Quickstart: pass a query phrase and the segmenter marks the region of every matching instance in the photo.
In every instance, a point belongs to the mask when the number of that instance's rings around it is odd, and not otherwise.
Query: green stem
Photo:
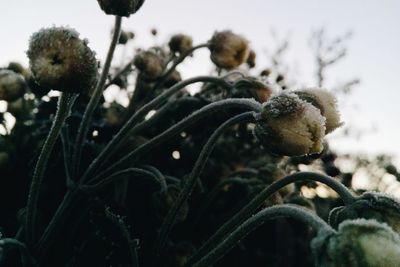
[[[65,120],[69,114],[70,109],[75,99],[70,97],[70,93],[64,92],[59,98],[57,111],[52,126],[46,139],[36,165],[33,175],[27,202],[27,211],[25,229],[27,245],[30,247],[35,243],[36,239],[36,232],[35,234],[36,227],[37,213],[39,196],[44,174],[47,166],[48,161],[54,146],[57,140]]]
[[[199,156],[196,161],[194,166],[188,178],[184,183],[182,190],[169,211],[161,227],[159,238],[156,247],[156,255],[159,255],[162,249],[163,249],[174,224],[178,213],[183,204],[189,197],[194,187],[202,172],[209,157],[215,146],[217,141],[222,134],[228,129],[235,124],[240,123],[253,122],[255,119],[253,111],[250,111],[237,115],[220,125],[210,137],[205,145],[201,151]]]
[[[214,235],[196,252],[188,262],[190,264],[197,261],[226,237],[230,233],[235,229],[245,220],[253,214],[264,202],[267,199],[273,194],[283,187],[291,183],[298,181],[311,180],[323,183],[329,186],[337,192],[346,205],[353,203],[355,199],[347,188],[339,182],[328,176],[322,174],[310,172],[301,172],[289,175],[282,179],[275,182],[263,190],[259,194],[228,221],[218,229]]]
[[[181,133],[185,129],[199,120],[212,113],[234,107],[243,108],[251,110],[257,112],[261,112],[262,105],[256,102],[251,99],[226,99],[224,100],[218,101],[205,106],[198,110],[163,132],[120,159],[105,170],[95,176],[92,180],[100,179],[109,175],[110,171],[112,173],[116,169],[120,168],[125,164],[130,163],[141,154],[143,154],[149,151],[153,148],[162,143],[168,140],[172,137]]]
[[[142,107],[134,114],[130,118],[113,138],[93,161],[90,165],[87,170],[82,177],[81,182],[83,182],[90,177],[93,173],[99,169],[100,165],[113,155],[115,151],[119,146],[131,133],[132,129],[139,119],[143,118],[148,112],[156,108],[161,104],[168,100],[168,98],[186,86],[194,83],[201,82],[208,82],[215,83],[219,84],[224,87],[231,87],[232,85],[224,80],[217,77],[207,76],[199,76],[178,83]]]
[[[264,224],[266,221],[284,217],[294,218],[312,226],[316,230],[318,234],[323,232],[327,234],[335,232],[329,225],[316,215],[310,212],[304,208],[293,205],[283,204],[285,205],[278,205],[268,208],[266,208],[256,214],[247,220],[236,229],[225,239],[220,243],[210,252],[195,263],[186,265],[186,266],[197,267],[202,267],[211,266],[228,252],[242,239],[257,228]]]
[[[3,238],[5,239],[0,239],[0,247],[6,249],[8,248],[6,247],[15,247],[19,249],[21,253],[21,257],[22,265],[24,267],[32,266],[37,266],[35,260],[31,255],[25,244],[15,239],[11,238]],[[0,260],[4,260],[3,259],[5,253],[1,253],[3,254]]]
[[[107,55],[101,75],[96,85],[93,95],[90,100],[87,106],[85,111],[80,125],[78,131],[74,147],[73,164],[73,170],[72,174],[76,176],[79,172],[79,167],[83,146],[89,130],[92,117],[96,107],[100,100],[104,90],[104,87],[109,71],[114,52],[121,32],[122,17],[116,15],[115,20],[114,32],[112,39]]]
[[[152,178],[152,180],[156,181],[159,186],[160,186],[161,190],[166,187],[165,180],[161,179],[155,174],[151,171],[146,170],[137,168],[127,168],[129,169],[122,170],[115,173],[97,183],[89,185],[83,185],[79,186],[80,190],[81,190],[85,193],[92,194],[105,187],[109,184],[121,179],[125,178],[129,178],[133,177],[128,175],[138,176],[136,175],[141,175],[147,178]]]

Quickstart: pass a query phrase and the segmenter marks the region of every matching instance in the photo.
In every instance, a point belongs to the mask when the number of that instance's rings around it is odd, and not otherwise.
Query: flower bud
[[[182,34],[179,34],[172,36],[168,44],[171,51],[175,53],[179,53],[181,54],[186,52],[191,49],[193,45],[193,41],[191,37],[187,35]]]
[[[130,40],[134,38],[134,33],[132,32],[128,32],[121,30],[120,36],[119,37],[118,44],[123,44],[123,45],[127,43]]]
[[[145,77],[151,80],[154,80],[161,76],[163,72],[163,68],[164,64],[163,59],[156,53],[150,50],[146,51],[140,51],[134,58],[133,64]]]
[[[400,202],[393,197],[383,193],[373,192],[366,192],[356,199],[354,203],[341,207],[336,208],[331,211],[329,217],[329,222],[333,227],[337,227],[340,223],[346,220],[359,218],[372,219],[388,224],[392,229],[398,233],[400,233]]]
[[[230,69],[236,68],[247,60],[249,54],[249,50],[248,41],[240,35],[235,34],[230,31],[223,31],[221,32],[215,32],[213,36],[210,41],[210,45],[211,59],[215,65],[221,68]]]
[[[0,100],[4,100],[10,102],[14,101],[21,97],[22,97],[25,92],[27,86],[23,76],[10,70],[8,70],[2,69],[4,70],[0,70]]]
[[[319,109],[320,109],[321,113],[326,119],[326,132],[327,134],[339,127],[343,124],[340,120],[340,116],[337,105],[337,100],[335,96],[331,93],[326,90],[318,88],[312,88],[310,89],[300,90],[295,92],[301,99],[310,103]]]
[[[266,84],[259,80],[252,77],[248,77],[237,80],[234,85],[234,88],[240,91],[245,91],[247,90],[252,92],[254,96],[254,97],[258,102],[263,103],[267,101],[271,96],[273,92],[273,88],[267,84]]]
[[[66,92],[88,92],[95,83],[97,76],[97,63],[94,52],[87,47],[87,41],[79,39],[79,35],[75,30],[63,27],[44,28],[31,36],[29,47],[27,54],[29,58],[31,71],[37,83],[43,87]]]
[[[105,13],[109,15],[113,15],[129,17],[130,15],[135,13],[140,9],[144,2],[144,0],[97,0],[101,8]]]
[[[394,267],[399,266],[400,260],[400,236],[385,224],[381,224],[374,220],[357,219],[359,220],[347,220],[340,225],[338,232],[328,235],[319,234],[312,242],[312,247],[314,255],[316,259],[316,266],[331,267]]]
[[[172,86],[181,81],[182,81],[181,73],[175,70],[167,77],[167,80],[165,82],[165,86],[168,88]]]
[[[301,100],[299,97],[292,93],[284,93],[271,97],[263,106],[263,110],[258,119],[254,129],[254,133],[257,138],[266,149],[275,154],[281,155],[294,156],[317,153],[321,152],[323,148],[322,140],[325,134],[325,119],[321,114],[319,110],[309,103]]]
[[[246,61],[247,65],[251,68],[254,68],[256,65],[256,54],[254,50],[250,50],[248,57]]]

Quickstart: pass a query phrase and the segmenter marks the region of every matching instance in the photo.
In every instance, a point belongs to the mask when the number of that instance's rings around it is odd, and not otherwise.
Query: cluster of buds
[[[90,91],[96,80],[97,76],[97,61],[95,57],[95,53],[87,46],[87,41],[79,39],[79,34],[73,29],[62,27],[53,27],[43,29],[33,34],[30,39],[29,48],[27,52],[30,62],[30,68],[34,78],[39,85],[48,88],[61,91],[82,93]]]

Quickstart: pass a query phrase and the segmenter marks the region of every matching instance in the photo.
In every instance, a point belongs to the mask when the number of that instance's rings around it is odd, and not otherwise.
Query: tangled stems
[[[182,63],[186,57],[192,54],[195,50],[206,47],[209,47],[210,44],[209,43],[205,43],[203,44],[202,44],[195,46],[181,54],[178,58],[176,58],[174,62],[170,68],[165,72],[154,87],[154,89],[157,89],[161,87],[172,73],[180,63]]]
[[[166,101],[171,96],[186,86],[194,83],[201,82],[209,82],[218,84],[224,87],[232,87],[232,85],[223,79],[217,77],[209,76],[199,76],[180,82],[176,84],[154,99],[142,107],[130,117],[130,118],[113,138],[93,161],[88,168],[81,179],[81,183],[87,179],[107,160],[125,139],[133,130],[134,125],[150,111],[156,108],[161,104]]]
[[[174,224],[178,213],[183,204],[189,197],[193,189],[196,182],[199,178],[210,155],[214,148],[219,137],[228,129],[232,126],[238,123],[255,122],[255,113],[252,111],[237,115],[220,125],[210,137],[201,151],[199,156],[196,161],[194,166],[188,178],[184,183],[183,187],[178,197],[169,211],[161,227],[159,238],[156,249],[157,256],[163,248]]]
[[[300,220],[301,221],[312,226],[319,233],[330,234],[336,232],[330,226],[319,217],[303,208],[293,205],[283,204],[264,209],[247,220],[236,229],[225,239],[206,255],[190,266],[193,267],[200,267],[211,266],[231,249],[242,239],[251,232],[266,222],[266,221],[282,217],[288,217]]]
[[[322,174],[310,172],[299,172],[285,177],[273,183],[262,191],[250,202],[244,207],[234,216],[216,231],[216,232],[195,254],[188,262],[188,266],[199,260],[202,257],[241,224],[245,220],[252,215],[254,211],[258,209],[263,203],[267,199],[273,194],[283,187],[291,183],[298,181],[311,180],[323,183],[329,186],[339,194],[345,205],[349,205],[355,201],[355,199],[347,188],[342,184],[330,177]]]
[[[29,252],[25,244],[15,239],[11,238],[3,238],[5,239],[0,239],[0,249],[7,249],[7,247],[15,247],[19,249],[21,253],[21,257],[22,265],[24,267],[33,266],[37,266],[37,265],[34,259]],[[5,253],[4,252],[2,256],[0,259],[0,264],[2,267],[2,262]]]
[[[97,180],[106,177],[116,169],[117,169],[125,164],[130,163],[141,154],[143,154],[147,152],[158,145],[166,141],[170,138],[181,133],[185,129],[199,120],[212,113],[219,111],[224,110],[235,107],[248,109],[257,112],[257,113],[261,111],[261,104],[258,103],[251,99],[226,99],[220,101],[214,102],[194,112],[189,116],[183,119],[179,122],[155,137],[120,159],[105,170],[94,177],[92,180]]]
[[[104,65],[101,75],[96,85],[93,95],[90,99],[89,103],[84,113],[77,135],[74,147],[73,164],[73,168],[72,174],[77,174],[79,170],[79,166],[81,154],[86,137],[89,130],[90,126],[91,119],[96,107],[100,100],[103,93],[104,87],[110,67],[113,56],[121,31],[122,17],[116,15],[115,22],[114,31],[112,39]]]
[[[52,126],[46,139],[36,165],[33,175],[27,202],[27,209],[25,229],[26,237],[26,241],[29,246],[33,245],[36,239],[36,235],[35,231],[36,227],[37,208],[38,204],[40,190],[43,180],[44,173],[46,169],[49,158],[65,120],[69,114],[70,109],[76,98],[76,96],[71,95],[71,93],[63,92],[59,98],[58,107]]]

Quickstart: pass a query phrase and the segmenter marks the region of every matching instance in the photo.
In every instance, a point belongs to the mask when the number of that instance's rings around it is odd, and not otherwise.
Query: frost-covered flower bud
[[[399,235],[386,225],[373,220],[357,219],[359,220],[347,220],[340,225],[338,232],[328,235],[319,234],[312,242],[312,248],[316,262],[316,266],[327,267],[395,267],[399,266],[400,260],[400,239]]]
[[[87,40],[80,40],[79,33],[72,29],[64,27],[52,27],[42,29],[31,36],[30,41],[29,48],[27,52],[30,62],[30,67],[33,75],[37,83],[43,87],[66,92],[88,92],[95,83],[97,76],[97,63],[94,52],[87,46]]]
[[[320,110],[322,115],[326,118],[326,132],[327,134],[339,127],[343,124],[340,120],[340,116],[337,105],[337,99],[333,94],[326,90],[318,88],[309,88],[311,89],[300,90],[294,92],[303,100],[309,102]]]
[[[254,68],[256,65],[256,54],[254,50],[250,50],[248,57],[246,61],[246,62],[250,68]]]
[[[14,72],[15,71],[8,70],[2,69],[4,70],[0,70],[0,100],[3,100],[11,102],[16,100],[24,94],[27,86],[25,80],[22,75]]]
[[[129,17],[130,15],[135,13],[140,9],[144,2],[144,0],[97,0],[101,8],[105,13],[109,15],[113,15]]]
[[[211,59],[214,63],[216,65],[221,68],[230,69],[236,68],[247,60],[249,53],[249,48],[248,41],[240,35],[235,34],[230,31],[224,31],[220,32],[215,32],[213,36],[210,41],[210,45]]]
[[[263,104],[263,110],[258,119],[254,129],[254,133],[257,138],[265,147],[268,151],[278,155],[297,156],[322,152],[323,146],[323,138],[325,134],[325,119],[321,114],[319,110],[309,103],[301,100],[296,94],[284,92],[271,98]]]
[[[171,51],[175,53],[179,53],[181,54],[186,52],[192,48],[193,46],[193,41],[191,37],[187,35],[181,34],[177,34],[173,36],[172,36],[168,44]]]
[[[145,77],[151,80],[154,80],[161,76],[163,72],[163,68],[164,64],[163,59],[156,53],[150,50],[146,50],[148,51],[140,51],[134,58],[133,64]]]
[[[340,223],[346,220],[353,219],[361,218],[370,219],[374,219],[380,222],[387,223],[392,229],[398,233],[400,233],[400,201],[387,194],[375,192],[366,192],[356,199],[355,203],[341,207],[336,208],[331,211],[329,217],[329,222],[333,227],[337,227]]]

